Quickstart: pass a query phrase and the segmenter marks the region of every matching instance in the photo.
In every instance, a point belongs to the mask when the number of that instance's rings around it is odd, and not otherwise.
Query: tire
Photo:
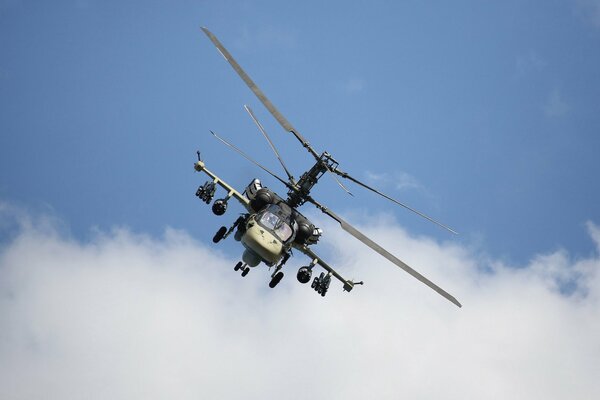
[[[272,288],[274,288],[282,279],[284,275],[283,272],[280,271],[273,277],[269,283],[269,287]]]
[[[213,242],[216,243],[223,239],[224,236],[227,231],[227,228],[224,226],[222,226],[213,237]]]

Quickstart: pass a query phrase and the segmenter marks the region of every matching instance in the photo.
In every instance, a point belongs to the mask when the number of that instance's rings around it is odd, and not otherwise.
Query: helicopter
[[[292,250],[296,250],[307,256],[310,262],[298,269],[296,276],[300,283],[305,284],[311,281],[313,270],[317,265],[325,270],[312,279],[311,288],[324,297],[329,289],[333,277],[342,283],[344,291],[350,292],[354,287],[364,283],[346,279],[312,250],[311,246],[317,244],[323,232],[298,210],[303,205],[308,202],[340,224],[342,229],[403,270],[432,289],[459,308],[462,304],[453,296],[389,252],[311,196],[310,191],[324,174],[331,174],[342,189],[352,194],[338,178],[344,178],[393,202],[453,233],[458,233],[445,225],[364,183],[340,169],[339,164],[329,152],[318,153],[277,109],[237,62],[214,34],[202,26],[202,30],[229,64],[283,128],[294,136],[315,160],[314,165],[296,180],[288,169],[273,142],[248,105],[244,107],[270,146],[286,174],[288,179],[282,178],[265,167],[236,146],[212,131],[214,137],[283,184],[288,190],[285,198],[263,185],[259,179],[253,179],[241,193],[207,168],[198,150],[194,170],[207,175],[210,179],[198,188],[195,195],[206,204],[212,203],[212,212],[217,216],[225,215],[230,198],[235,198],[247,211],[241,214],[230,227],[222,226],[213,237],[213,242],[217,243],[233,234],[235,240],[244,246],[243,258],[233,268],[245,277],[251,269],[262,263],[274,268],[268,287],[275,288],[284,276],[283,267],[292,255]],[[226,196],[213,202],[218,186],[226,191]]]

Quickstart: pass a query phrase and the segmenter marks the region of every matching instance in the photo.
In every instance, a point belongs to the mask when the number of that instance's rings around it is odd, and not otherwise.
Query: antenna
[[[291,183],[295,185],[295,181],[292,175],[287,168],[280,154],[261,123],[258,120],[248,105],[244,105],[245,110],[246,110],[260,131],[268,142],[270,146],[286,173]]]

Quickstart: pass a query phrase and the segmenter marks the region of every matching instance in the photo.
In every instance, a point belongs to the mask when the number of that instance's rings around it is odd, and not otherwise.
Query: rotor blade
[[[347,232],[393,263],[426,285],[451,302],[459,307],[463,307],[454,297],[431,281],[403,262],[379,245],[334,213],[311,198],[307,199],[324,213],[328,215],[339,223],[342,228]]]
[[[372,191],[377,194],[405,208],[439,226],[445,229],[454,234],[458,235],[458,232],[447,226],[422,213],[415,209],[397,200],[362,182],[354,178],[345,172],[336,169],[332,171],[338,175],[344,178],[348,179],[365,188]]]
[[[223,143],[233,149],[249,161],[257,166],[278,180],[282,183],[288,188],[292,189],[294,188],[291,184],[275,174],[250,157],[244,152],[236,146],[230,143],[224,139],[220,137],[214,132],[211,130],[211,134]]]
[[[343,185],[341,181],[335,176],[335,174],[334,170],[333,170],[327,166],[327,170],[332,174],[329,176],[332,176],[341,188],[349,194],[349,195],[354,196],[354,194],[347,189],[345,185]]]
[[[271,140],[266,131],[262,125],[258,120],[249,106],[245,105],[243,106],[253,120],[265,138],[268,142],[286,173],[291,183],[295,184],[294,178],[287,168],[277,149],[274,144]]]
[[[236,72],[268,110],[287,132],[291,132],[314,157],[318,159],[318,154],[302,136],[289,122],[276,108],[261,90],[246,73],[231,55],[228,51],[212,33],[205,27],[201,27],[202,30],[217,48],[221,54],[229,63]]]

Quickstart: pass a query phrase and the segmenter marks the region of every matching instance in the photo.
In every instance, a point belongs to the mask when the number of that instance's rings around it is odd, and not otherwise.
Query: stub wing
[[[212,178],[213,182],[222,188],[227,191],[227,199],[233,197],[241,203],[245,207],[248,212],[253,212],[253,209],[251,208],[249,199],[239,192],[234,188],[215,174],[206,168],[204,161],[197,161],[194,165],[194,169],[199,172],[203,172],[211,178]]]

